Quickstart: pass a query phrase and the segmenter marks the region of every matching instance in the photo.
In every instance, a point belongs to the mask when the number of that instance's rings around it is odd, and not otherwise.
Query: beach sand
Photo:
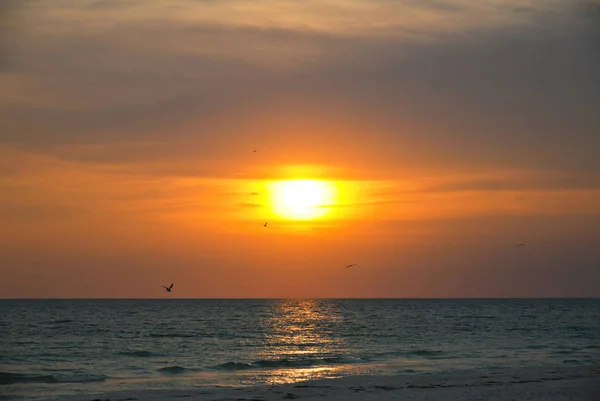
[[[176,401],[188,400],[199,401],[228,401],[315,400],[366,400],[439,401],[492,400],[498,401],[521,400],[550,401],[600,401],[600,366],[552,369],[522,369],[492,373],[453,374],[381,376],[361,376],[309,381],[271,386],[265,385],[237,388],[222,387],[186,390],[167,390],[129,391],[109,393],[103,395],[72,398],[67,400],[88,401],[96,400],[109,401]]]

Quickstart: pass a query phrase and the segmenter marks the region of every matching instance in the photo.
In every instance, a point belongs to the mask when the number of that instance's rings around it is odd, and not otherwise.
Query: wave
[[[551,352],[551,354],[560,355],[569,355],[574,353],[575,351],[576,350],[568,349],[566,349],[561,350],[555,350]]]
[[[62,319],[60,320],[56,320],[51,323],[57,324],[70,323],[75,321],[71,319]]]
[[[293,368],[298,368],[322,365],[334,365],[360,363],[365,362],[365,360],[348,356],[334,356],[336,357],[309,359],[295,359],[291,360],[286,358],[274,360],[261,360],[248,363],[233,362],[229,362],[212,367],[212,369],[234,371],[238,370],[259,369],[270,369]]]
[[[270,347],[292,348],[295,347],[300,348],[317,347],[321,347],[323,343],[321,342],[267,342],[266,344]]]
[[[28,374],[4,372],[0,372],[0,385],[7,385],[21,383],[79,383],[103,381],[107,379],[107,376],[101,375],[88,375],[65,377],[51,375],[33,374]]]
[[[473,320],[482,319],[486,319],[493,320],[498,318],[496,316],[486,315],[457,315],[456,317],[462,320],[463,319],[469,319]]]
[[[405,355],[411,357],[417,356],[415,357],[439,357],[443,355],[444,353],[443,351],[435,350],[418,350],[416,351],[409,352]]]
[[[507,328],[506,331],[511,332],[532,332],[538,329],[534,327],[513,327],[511,328]]]
[[[57,382],[55,377],[51,375],[21,374],[4,372],[0,372],[0,385],[6,385],[18,383],[55,383]]]
[[[533,345],[529,345],[524,348],[527,349],[531,349],[535,350],[540,349],[545,349],[550,347],[547,345],[539,345],[535,344]]]
[[[153,353],[149,351],[141,350],[137,350],[139,351],[134,351],[120,352],[119,355],[127,356],[140,357],[144,358],[149,357],[160,356],[159,354]]]
[[[177,366],[168,366],[170,367],[166,367],[158,369],[159,372],[169,374],[180,374],[190,370],[183,367]]]
[[[434,359],[449,359],[459,357],[455,354],[450,354],[444,351],[438,350],[433,350],[424,349],[418,350],[411,351],[407,350],[401,351],[393,351],[373,353],[362,355],[360,359],[367,362],[378,361],[385,361],[391,359],[406,359],[404,358],[412,359],[419,358],[436,360]]]
[[[190,338],[199,337],[196,335],[189,334],[175,333],[170,333],[166,334],[158,333],[153,333],[149,334],[149,337],[154,338]]]
[[[250,363],[246,363],[226,362],[228,363],[221,364],[213,367],[213,369],[222,370],[230,370],[234,371],[237,370],[241,370],[252,369],[253,365]]]

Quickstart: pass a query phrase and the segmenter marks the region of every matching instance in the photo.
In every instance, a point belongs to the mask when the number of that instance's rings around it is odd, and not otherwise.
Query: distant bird
[[[518,247],[522,247],[520,246],[525,247],[525,244],[522,243],[517,246]]]
[[[267,227],[268,222],[265,222],[264,227]]]
[[[168,292],[172,292],[171,291],[173,287],[173,282],[169,287],[163,286],[161,284],[161,287],[166,288],[164,289]]]
[[[351,268],[357,266],[357,264],[350,264],[345,267],[347,268]]]
[[[258,152],[256,151],[258,150],[253,150],[254,153]]]

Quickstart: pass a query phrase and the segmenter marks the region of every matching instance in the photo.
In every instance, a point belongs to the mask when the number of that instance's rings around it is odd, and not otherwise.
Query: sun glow
[[[324,181],[312,180],[289,180],[287,181],[279,181],[272,184],[271,189],[271,200],[274,211],[285,218],[302,220],[320,217],[328,212],[328,206],[333,204],[335,199],[335,189],[333,184]]]

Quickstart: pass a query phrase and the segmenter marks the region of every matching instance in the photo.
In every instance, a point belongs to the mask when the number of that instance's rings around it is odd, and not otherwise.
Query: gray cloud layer
[[[526,14],[526,24],[497,23],[491,28],[450,26],[443,37],[428,24],[388,27],[373,35],[370,29],[349,35],[342,30],[327,32],[290,26],[254,26],[182,21],[168,14],[159,19],[116,19],[114,23],[100,23],[96,11],[116,17],[123,6],[142,13],[139,3],[102,2],[65,6],[64,10],[82,18],[57,15],[43,19],[37,7],[48,7],[45,3],[30,2],[10,12],[17,17],[10,26],[11,38],[3,53],[3,83],[19,78],[21,84],[0,105],[0,141],[13,146],[42,149],[56,145],[151,141],[187,142],[201,137],[234,139],[244,137],[244,132],[223,129],[224,122],[264,114],[277,104],[300,116],[326,115],[330,109],[360,110],[371,124],[373,132],[364,133],[395,150],[407,145],[429,149],[432,154],[450,151],[476,165],[491,160],[513,164],[535,164],[566,169],[600,171],[600,163],[592,150],[599,147],[600,65],[598,17],[587,3],[574,3],[569,7],[552,2],[537,9],[514,2],[514,14]],[[467,18],[475,12],[462,2],[429,1],[418,5],[434,15],[451,13]],[[199,129],[194,133],[178,131],[177,127],[193,122]],[[410,132],[407,120],[420,122],[420,132]],[[27,23],[46,21],[48,26],[31,26]]]

